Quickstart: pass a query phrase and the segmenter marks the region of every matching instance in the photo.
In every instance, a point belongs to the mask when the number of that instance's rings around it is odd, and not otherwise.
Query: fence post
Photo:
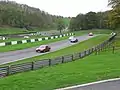
[[[93,47],[93,53],[95,51],[96,47]]]
[[[86,49],[84,52],[84,56],[83,57],[87,56],[86,55]]]
[[[95,48],[95,55],[97,55],[97,48]]]
[[[105,51],[105,43],[103,43],[103,51]]]
[[[108,45],[108,41],[106,44],[106,50],[107,52]]]
[[[108,50],[110,47],[110,41],[108,44]]]
[[[32,65],[31,70],[34,70],[34,62],[32,62]]]
[[[89,51],[88,55],[90,55],[91,51],[89,48],[88,52]]]
[[[10,75],[10,67],[12,66],[7,66],[7,76]]]
[[[105,42],[103,45],[103,51],[105,51]]]
[[[104,47],[104,51],[106,51],[107,44],[105,42]]]
[[[113,53],[114,55],[115,47],[115,46],[113,46]]]
[[[102,50],[102,45],[100,43],[100,53]]]
[[[93,53],[93,48],[92,46],[91,53]]]
[[[99,53],[101,49],[101,44],[99,44]]]
[[[62,56],[62,63],[64,63],[64,56]]]
[[[51,66],[51,59],[49,59],[49,66]]]
[[[91,54],[90,53],[90,50],[89,49],[87,50],[88,54],[87,55]]]
[[[94,46],[92,49],[92,54],[94,51]]]
[[[91,53],[93,53],[93,46],[91,49]]]
[[[98,48],[98,55],[100,53],[101,45],[99,43]]]
[[[81,58],[81,53],[79,53],[79,58]]]
[[[103,45],[101,43],[101,51],[103,51]]]
[[[72,53],[72,61],[74,61],[74,57]]]
[[[89,49],[89,56],[91,53],[91,49]]]

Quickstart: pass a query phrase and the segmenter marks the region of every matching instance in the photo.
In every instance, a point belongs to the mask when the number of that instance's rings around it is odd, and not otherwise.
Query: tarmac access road
[[[120,90],[120,78],[115,78],[117,79],[112,79],[100,81],[86,84],[78,85],[64,88],[58,89],[55,90]]]

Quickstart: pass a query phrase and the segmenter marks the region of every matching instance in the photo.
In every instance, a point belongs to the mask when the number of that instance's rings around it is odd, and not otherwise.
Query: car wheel
[[[36,52],[39,53],[41,51],[37,50]]]
[[[35,51],[38,52],[39,52],[39,50]]]
[[[51,49],[48,49],[48,53],[50,50]]]
[[[47,51],[43,50],[43,54],[44,53]]]

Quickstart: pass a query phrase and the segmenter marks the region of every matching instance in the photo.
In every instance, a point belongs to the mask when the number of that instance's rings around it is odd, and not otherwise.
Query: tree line
[[[0,24],[1,28],[3,26],[8,26],[22,28],[27,28],[25,29],[30,30],[34,28],[34,27],[47,29],[47,28],[51,29],[49,28],[59,28],[58,25],[60,21],[61,23],[61,20],[64,25],[64,27],[68,25],[65,20],[70,18],[59,16],[51,15],[46,12],[40,10],[40,9],[28,6],[28,5],[23,4],[19,4],[13,1],[3,0],[1,1],[0,2]]]
[[[112,10],[104,11],[106,12],[92,12],[92,11],[85,14],[81,14],[81,13],[76,16],[71,18],[53,15],[50,15],[49,13],[42,11],[38,8],[31,7],[27,5],[23,4],[19,4],[13,1],[3,0],[1,1],[0,2],[0,26],[9,26],[13,27],[24,28],[28,30],[30,30],[37,27],[37,28],[44,29],[57,29],[61,31],[63,29],[69,26],[69,29],[73,31],[75,30],[90,29],[97,29],[95,28],[102,29],[114,29],[119,28],[120,20],[120,0],[108,0],[109,4],[112,8]],[[69,22],[70,20],[70,24]]]
[[[108,5],[112,7],[112,9],[104,12],[99,12],[95,13],[97,12],[92,12],[92,11],[85,14],[79,14],[75,17],[72,18],[70,22],[69,28],[71,28],[69,29],[73,31],[78,30],[83,30],[87,29],[85,30],[92,29],[97,29],[95,28],[100,29],[110,29],[114,30],[120,28],[120,0],[108,0],[109,4]]]
[[[100,12],[95,13],[97,12],[91,12],[93,11],[89,12],[85,14],[80,14],[75,17],[74,17],[71,19],[69,28],[72,30],[82,30],[93,29],[97,29],[95,28],[100,29],[111,29],[111,27],[112,29],[111,24],[109,20],[109,17],[110,11]]]

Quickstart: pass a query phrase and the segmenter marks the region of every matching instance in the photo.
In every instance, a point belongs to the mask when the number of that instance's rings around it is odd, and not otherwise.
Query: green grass
[[[34,31],[29,31],[25,29],[16,28],[8,27],[9,28],[5,27],[7,28],[1,27],[0,28],[0,35],[9,34],[16,34],[27,33],[32,32]]]
[[[93,34],[109,34],[113,31],[112,30],[104,29],[95,29],[91,30],[85,30],[77,31],[74,33],[78,36],[82,34],[87,34],[91,32],[93,32]]]
[[[78,44],[65,48],[57,51],[42,55],[33,57],[34,58],[30,58],[18,61],[10,63],[3,65],[1,66],[4,66],[14,64],[18,64],[28,62],[39,60],[53,58],[61,56],[75,53],[83,51],[96,45],[100,43],[108,38],[108,35],[102,35],[95,37],[85,41],[81,42]]]
[[[22,38],[24,37],[18,38],[14,38],[14,37],[6,39],[7,40],[0,40],[0,43],[5,42],[17,41],[26,40],[35,39],[45,37],[45,36],[38,35],[36,36],[29,36],[29,38]]]
[[[51,28],[49,29],[45,29],[37,28],[33,28],[33,30],[28,30],[20,28],[9,27],[5,26],[7,27],[0,27],[0,35],[11,34],[15,34],[28,33],[33,32],[46,31],[55,32],[53,31],[58,32],[60,32],[56,30]]]
[[[37,28],[33,28],[33,30],[28,30],[19,28],[9,27],[0,27],[0,35],[6,35],[19,34],[27,33],[38,32],[44,32],[57,34],[57,35],[61,33],[57,30],[51,28],[49,29],[43,29]],[[0,40],[0,42],[6,42],[11,41],[15,41],[18,40],[16,41],[22,40],[25,38],[16,38],[12,37],[14,38],[9,38],[5,40]],[[41,35],[40,35],[38,36],[30,36],[30,38],[34,38],[45,37]],[[68,33],[65,31],[63,31],[63,33]],[[26,40],[27,39],[25,39],[25,40]]]
[[[64,40],[68,38],[68,36],[65,37],[54,39],[47,40],[41,41],[36,42],[32,43],[19,44],[15,45],[1,46],[0,48],[0,52],[4,52],[11,51],[19,50],[29,48],[41,45],[42,44],[46,44],[59,41],[62,40]]]
[[[120,55],[120,50],[119,50],[114,54],[112,54],[111,51],[107,52],[99,53],[101,54],[97,55],[93,54],[80,60],[76,60],[76,61],[59,65],[53,66],[48,68],[48,67],[38,70],[29,72],[21,73],[15,75],[9,76],[5,78],[0,79],[0,90],[52,90],[57,88],[80,84],[92,82],[100,80],[115,78],[116,78],[120,77],[120,59],[119,61]],[[120,43],[119,40],[118,42]]]

